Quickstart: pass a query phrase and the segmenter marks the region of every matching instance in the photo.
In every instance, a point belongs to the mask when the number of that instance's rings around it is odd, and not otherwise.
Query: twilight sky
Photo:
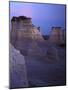
[[[32,19],[32,23],[38,27],[39,25],[42,33],[43,34],[49,34],[50,31],[52,26],[58,26],[64,28],[65,28],[65,7],[66,9],[65,5],[51,4],[45,4],[35,3],[31,3],[17,2],[10,2],[10,21],[12,17],[15,16],[20,16],[24,15],[28,17],[31,17]]]

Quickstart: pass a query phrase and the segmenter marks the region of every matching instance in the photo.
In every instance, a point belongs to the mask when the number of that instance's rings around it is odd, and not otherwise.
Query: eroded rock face
[[[48,59],[49,60],[53,62],[55,61],[59,61],[58,51],[57,48],[52,46],[53,47],[48,48],[47,51],[46,56]]]
[[[50,35],[49,42],[53,42],[52,43],[60,45],[61,44],[65,44],[65,30],[64,30],[60,27],[52,27],[52,29],[50,33]]]
[[[11,21],[12,27],[11,34],[11,38],[12,40],[11,41],[13,42],[13,39],[22,40],[24,38],[26,38],[31,39],[29,38],[36,40],[44,40],[42,36],[40,31],[39,31],[37,27],[32,24],[31,18],[26,17],[22,16],[18,16],[20,17],[13,17]]]
[[[33,41],[30,46],[28,50],[28,55],[30,56],[34,55],[43,56],[44,54],[42,50],[38,45],[37,42]]]
[[[15,88],[24,87],[28,87],[27,73],[26,67],[25,63],[24,56],[20,54],[21,53],[17,50],[10,44],[10,53],[9,51],[10,55],[10,60],[9,61],[10,67],[9,71],[10,69],[10,88]]]
[[[40,43],[44,42],[44,40],[41,33],[38,29],[37,27],[32,24],[31,18],[29,18],[21,16],[22,17],[13,17],[11,21],[12,25],[12,29],[10,33],[10,41],[15,48],[21,51],[21,53],[23,53],[23,54],[23,55],[27,54],[28,51],[29,53],[33,52],[35,52],[33,53],[38,52],[39,54],[39,50],[41,52],[40,48],[37,46],[39,45],[32,45],[35,44],[32,42],[36,42],[35,43],[36,44],[37,44],[37,42],[42,42]],[[31,52],[30,52],[30,48],[31,50]],[[34,48],[32,47],[35,46]],[[26,52],[24,53],[23,52]]]

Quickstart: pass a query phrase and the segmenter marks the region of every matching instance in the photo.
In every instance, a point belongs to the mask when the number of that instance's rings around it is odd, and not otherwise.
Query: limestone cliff
[[[40,40],[43,40],[43,38],[40,31],[39,31],[37,27],[32,24],[31,18],[29,18],[24,16],[21,16],[17,17],[13,17],[11,21],[12,28],[11,33],[11,37],[14,38],[15,38],[15,37],[19,39],[20,38],[21,40],[24,36],[26,38],[27,37],[28,38]]]
[[[31,18],[29,18],[24,16],[21,16],[17,17],[13,17],[11,21],[12,28],[10,34],[10,41],[16,49],[20,50],[24,50],[25,48],[26,52],[29,47],[31,48],[30,45],[31,47],[31,43],[33,43],[33,41],[37,44],[36,42],[39,41],[40,42],[44,42],[44,40],[41,33],[38,29],[37,27],[32,24]],[[37,45],[36,45],[37,47],[39,46]]]

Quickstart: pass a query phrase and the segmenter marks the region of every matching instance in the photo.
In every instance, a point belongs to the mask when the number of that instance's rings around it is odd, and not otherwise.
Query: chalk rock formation
[[[49,41],[56,44],[64,44],[65,42],[65,31],[60,27],[52,27],[52,29],[50,33],[50,36]]]
[[[24,87],[28,87],[27,73],[27,72],[25,64],[24,56],[21,55],[19,51],[15,49],[11,44],[10,47],[10,53],[9,51],[10,55],[10,61],[9,59],[10,68],[10,88],[15,88]]]
[[[10,34],[10,41],[16,49],[21,50],[21,51],[24,50],[26,52],[29,47],[30,47],[32,42],[35,41],[35,42],[39,41],[40,42],[44,42],[44,40],[42,36],[40,31],[39,31],[37,27],[32,24],[31,18],[26,17],[24,16],[20,16],[18,17],[13,17],[11,21],[11,24],[12,28]]]
[[[22,37],[26,38],[29,38],[39,40],[43,40],[43,38],[40,31],[39,31],[37,27],[35,27],[32,23],[31,18],[29,18],[24,16],[20,16],[18,17],[13,17],[11,21],[11,27],[12,25],[11,33],[11,37],[12,41],[14,38],[15,40],[18,39],[16,40],[20,39],[20,40],[24,38]]]

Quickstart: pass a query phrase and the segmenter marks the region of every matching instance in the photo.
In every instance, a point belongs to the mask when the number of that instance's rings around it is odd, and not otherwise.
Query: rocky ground
[[[64,48],[56,47],[52,48],[53,49],[49,48],[47,51],[46,49],[46,55],[44,56],[39,55],[25,56],[25,58],[27,70],[28,79],[29,83],[29,87],[43,86],[47,86],[60,85],[65,85],[65,68],[66,70],[65,61],[65,52]],[[52,50],[55,48],[57,50]],[[48,54],[47,52],[48,50]]]
[[[10,85],[11,83],[11,87],[17,88],[20,87],[29,87],[44,86],[62,85],[65,85],[66,83],[66,64],[65,53],[66,55],[65,51],[65,47],[61,47],[56,45],[52,45],[44,43],[38,42],[31,42],[30,45],[25,44],[27,45],[27,47],[24,45],[25,48],[21,50],[20,48],[19,52],[20,50],[19,55],[18,53],[16,57],[14,53],[13,55],[15,56],[17,64],[16,63],[14,64],[14,61],[12,64],[10,61],[10,71],[12,73],[12,77],[10,74],[10,78],[13,79],[9,81],[11,81]],[[15,68],[15,71],[13,72],[12,68],[14,69],[11,65],[15,65],[14,66]],[[19,49],[20,46],[21,48],[22,42],[20,45],[19,44],[17,49]],[[18,76],[17,78],[17,74],[13,74],[16,72],[21,74],[18,74]],[[23,80],[26,81],[25,85],[23,84]],[[25,74],[24,75],[25,78],[23,78],[23,74],[21,73],[27,73]],[[22,67],[21,65],[23,61],[24,61],[24,63]],[[23,67],[26,69],[21,68]],[[22,81],[22,82],[20,81],[21,79]],[[15,82],[18,81],[18,83]],[[10,55],[12,58],[11,54]],[[19,67],[20,65],[20,69]]]

